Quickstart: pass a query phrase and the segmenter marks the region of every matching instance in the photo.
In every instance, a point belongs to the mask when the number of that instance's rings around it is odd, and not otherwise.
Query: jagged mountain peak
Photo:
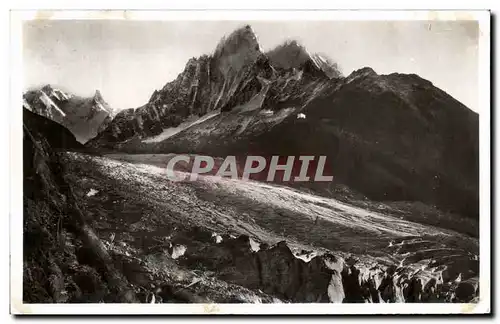
[[[227,36],[223,37],[217,46],[213,55],[213,57],[217,63],[220,72],[222,72],[225,76],[230,71],[238,71],[249,64],[255,62],[262,53],[261,48],[256,35],[250,25],[246,25],[237,29]]]
[[[94,95],[93,98],[92,98],[95,105],[98,110],[103,110],[107,112],[110,116],[114,116],[115,114],[115,112],[110,106],[104,99],[100,91],[98,90],[96,90]]]

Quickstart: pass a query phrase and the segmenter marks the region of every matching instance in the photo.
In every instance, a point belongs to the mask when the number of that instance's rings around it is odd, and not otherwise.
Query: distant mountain
[[[428,81],[413,74],[401,74],[379,75],[370,68],[361,68],[344,78],[335,62],[320,54],[310,54],[297,42],[289,41],[264,54],[250,26],[245,26],[222,39],[213,54],[191,59],[177,79],[165,85],[163,89],[154,92],[149,102],[140,108],[120,112],[108,126],[86,145],[103,150],[117,150],[135,153],[197,153],[215,156],[235,155],[242,157],[253,154],[268,156],[327,155],[327,169],[334,177],[333,183],[304,183],[308,188],[326,195],[335,195],[336,186],[345,186],[374,200],[399,201],[418,201],[473,218],[478,218],[478,165],[479,159],[478,136],[478,115]]]
[[[319,53],[310,54],[305,47],[301,45],[295,40],[289,40],[272,50],[266,53],[270,61],[273,66],[285,69],[300,69],[308,64],[319,70],[326,74],[330,78],[338,78],[343,76],[339,69],[338,65],[324,54],[317,54]]]
[[[110,122],[114,114],[113,110],[103,98],[100,92],[96,90],[95,95],[90,98],[84,98],[67,93],[50,85],[47,85],[41,88],[27,91],[23,96],[23,107],[35,113],[48,118],[68,128],[75,136],[78,141],[83,143],[96,136],[100,127]]]

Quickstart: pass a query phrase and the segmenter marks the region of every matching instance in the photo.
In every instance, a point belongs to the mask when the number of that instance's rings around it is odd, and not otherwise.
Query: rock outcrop
[[[136,297],[121,274],[116,269],[105,247],[88,224],[88,220],[77,204],[71,188],[64,179],[64,167],[60,160],[57,150],[75,149],[81,146],[70,132],[54,122],[25,110],[24,114],[23,151],[23,236],[24,240],[23,247],[24,262],[23,267],[23,302],[30,303],[98,302],[137,302]]]

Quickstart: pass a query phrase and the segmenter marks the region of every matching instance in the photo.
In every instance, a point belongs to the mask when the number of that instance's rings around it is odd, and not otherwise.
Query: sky
[[[268,51],[286,40],[295,39],[306,47],[309,52],[323,53],[338,63],[345,76],[357,69],[368,66],[380,74],[398,73],[414,73],[428,80],[473,110],[478,111],[478,23],[473,21],[256,21],[144,21],[122,20],[35,20],[25,22],[23,26],[23,64],[25,89],[49,84],[80,96],[91,96],[99,89],[105,100],[115,109],[136,108],[146,103],[155,89],[160,89],[182,72],[189,58],[212,53],[220,39],[237,28],[247,24],[251,25],[263,50]]]

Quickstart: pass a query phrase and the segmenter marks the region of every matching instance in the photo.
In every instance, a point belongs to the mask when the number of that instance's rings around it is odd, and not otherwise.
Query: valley
[[[147,262],[146,271],[150,274],[148,259],[165,265],[164,276],[172,276],[178,267],[191,278],[213,272],[211,279],[253,290],[258,300],[269,301],[271,296],[285,302],[329,301],[340,302],[349,297],[359,301],[381,301],[390,302],[456,300],[469,301],[474,298],[477,287],[478,263],[478,240],[451,230],[417,223],[400,216],[390,209],[375,211],[333,199],[322,197],[285,187],[257,182],[202,176],[197,181],[174,182],[165,177],[165,169],[150,161],[154,157],[121,155],[99,157],[78,153],[64,153],[64,160],[69,167],[67,180],[75,190],[75,195],[87,212],[100,239],[122,257]],[[268,265],[279,269],[268,270],[270,276],[282,275],[302,283],[309,275],[300,271],[296,273],[274,263],[302,262],[303,267],[316,262],[326,268],[315,274],[326,279],[315,282],[315,288],[306,289],[296,282],[277,287],[263,283],[255,278],[260,270],[245,269],[262,251],[274,251]],[[344,277],[352,266],[358,273],[359,287],[351,288]],[[131,273],[129,280],[135,283],[143,274]],[[184,250],[182,255],[172,255],[175,248],[182,246]],[[407,287],[416,283],[420,286],[419,291],[411,292]],[[194,285],[189,288],[194,295],[199,294],[200,287]],[[389,278],[391,288],[386,288],[380,284]],[[474,294],[463,296],[461,290],[469,292],[474,289]],[[155,288],[165,283],[151,280]],[[336,264],[328,268],[332,256]],[[89,197],[91,190],[98,192]],[[280,290],[292,289],[286,293]],[[459,285],[458,296],[455,291]]]

